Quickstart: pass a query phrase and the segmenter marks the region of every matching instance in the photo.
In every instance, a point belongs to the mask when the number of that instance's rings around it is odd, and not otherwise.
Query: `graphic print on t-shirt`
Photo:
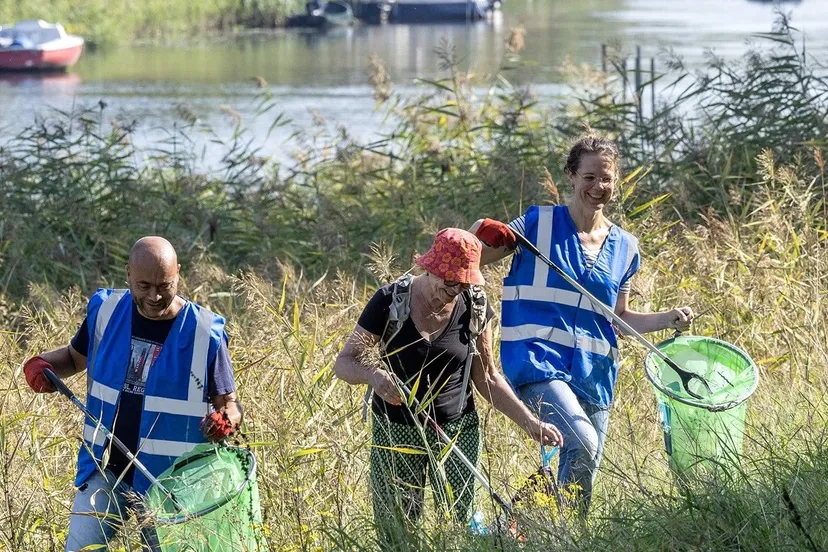
[[[162,344],[134,337],[131,338],[131,351],[130,360],[123,389],[124,392],[139,395],[143,395],[145,391],[146,383],[149,372],[152,366],[162,350]]]

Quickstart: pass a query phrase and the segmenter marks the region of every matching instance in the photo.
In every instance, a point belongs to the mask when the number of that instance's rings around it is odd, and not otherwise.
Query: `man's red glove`
[[[492,219],[486,218],[482,222],[475,234],[481,242],[492,248],[498,249],[505,247],[510,249],[514,249],[516,244],[516,236],[510,227],[504,223]]]
[[[232,423],[224,412],[214,411],[205,416],[202,420],[200,426],[203,435],[209,440],[213,442],[217,442],[226,438],[232,434],[234,430]]]
[[[37,393],[51,393],[57,391],[44,373],[44,370],[48,369],[54,371],[53,366],[39,356],[35,356],[27,361],[24,365],[23,369],[26,381],[30,388]]]

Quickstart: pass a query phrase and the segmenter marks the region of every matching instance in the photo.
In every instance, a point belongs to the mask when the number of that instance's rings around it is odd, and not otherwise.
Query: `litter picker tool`
[[[690,380],[696,379],[704,386],[708,393],[713,393],[706,379],[699,375],[688,371],[681,368],[664,353],[633,328],[611,309],[596,298],[586,289],[542,253],[524,236],[518,232],[514,232],[518,244],[525,248],[551,268],[569,284],[588,299],[608,317],[621,327],[627,334],[631,335],[678,374],[685,390],[691,396],[697,399],[702,399],[702,396],[690,390],[689,385]]]
[[[100,431],[108,438],[115,447],[119,449],[134,466],[139,471],[154,485],[160,489],[164,489],[169,499],[178,511],[182,511],[183,508],[176,499],[149,471],[131,452],[121,440],[110,432],[97,418],[90,413],[86,407],[66,385],[50,370],[45,369],[44,374],[60,393],[68,398],[95,426]]]

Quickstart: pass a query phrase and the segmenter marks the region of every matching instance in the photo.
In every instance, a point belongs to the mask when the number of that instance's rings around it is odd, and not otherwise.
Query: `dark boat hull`
[[[374,1],[360,2],[357,12],[359,18],[369,23],[378,23],[386,19],[391,23],[449,22],[468,21],[475,21],[485,17],[485,13],[480,4],[472,0],[467,1],[425,2],[390,2],[380,0]]]
[[[285,26],[289,28],[321,28],[325,26],[327,22],[324,16],[300,14],[302,15],[290,16],[286,21]]]
[[[383,5],[378,2],[360,2],[356,10],[356,14],[358,18],[367,23],[374,24],[378,24],[382,22],[383,18]]]
[[[485,16],[474,2],[458,2],[450,3],[417,3],[393,4],[389,14],[389,21],[399,23],[428,22],[469,21],[475,21]]]

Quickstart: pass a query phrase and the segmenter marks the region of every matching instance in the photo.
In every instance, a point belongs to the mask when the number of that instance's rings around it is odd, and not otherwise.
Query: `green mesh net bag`
[[[660,412],[666,450],[671,468],[677,475],[685,475],[691,472],[697,475],[700,470],[716,471],[738,464],[741,454],[745,425],[746,401],[758,387],[759,377],[756,365],[744,351],[721,340],[697,336],[681,336],[661,342],[656,346],[680,367],[704,377],[712,389],[709,393],[698,381],[690,380],[691,389],[703,398],[697,399],[687,393],[678,376],[671,368],[653,353],[648,354],[645,363],[646,374],[654,388]]]
[[[256,477],[256,463],[253,454],[245,449],[205,444],[182,456],[158,478],[165,491],[153,485],[147,496],[147,506],[155,524],[161,552],[265,552],[268,548],[265,542]],[[167,492],[173,495],[181,510],[175,507]]]

